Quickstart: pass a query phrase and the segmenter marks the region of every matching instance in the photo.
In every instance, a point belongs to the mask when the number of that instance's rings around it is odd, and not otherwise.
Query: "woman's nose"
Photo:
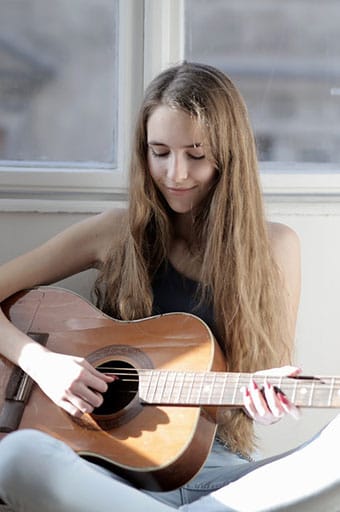
[[[170,157],[168,169],[168,176],[172,181],[176,183],[184,181],[188,178],[188,171],[187,164],[184,160],[184,159],[179,156],[173,155],[171,159]]]

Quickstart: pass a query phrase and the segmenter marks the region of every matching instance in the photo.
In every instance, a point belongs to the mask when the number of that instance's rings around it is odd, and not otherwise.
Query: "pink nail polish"
[[[289,400],[288,399],[282,392],[278,392],[277,395],[283,404],[287,405],[289,404]]]

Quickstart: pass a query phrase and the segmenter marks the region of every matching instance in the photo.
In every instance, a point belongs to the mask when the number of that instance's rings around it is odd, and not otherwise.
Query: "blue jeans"
[[[340,417],[336,417],[316,438],[301,447],[288,453],[261,461],[247,461],[225,450],[223,446],[216,443],[203,469],[190,483],[178,490],[167,493],[153,493],[140,491],[121,478],[102,468],[80,458],[63,443],[43,433],[32,430],[25,430],[12,433],[0,442],[0,496],[17,512],[134,512],[138,510],[150,512],[172,512],[176,510],[191,512],[267,512],[271,511],[312,512],[340,512]]]
[[[236,454],[231,452],[218,441],[216,440],[213,445],[211,452],[204,466],[201,470],[192,480],[182,487],[174,491],[166,492],[146,492],[157,499],[171,505],[175,508],[195,501],[227,484],[243,474],[247,473],[251,468],[253,464],[253,459],[248,459],[240,454]]]

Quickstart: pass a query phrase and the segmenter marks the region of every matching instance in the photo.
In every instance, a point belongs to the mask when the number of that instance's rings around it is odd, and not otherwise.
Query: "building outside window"
[[[2,0],[0,23],[0,159],[13,161],[58,162],[77,162],[115,165],[116,158],[117,136],[117,2],[113,0],[58,0],[51,2],[40,0]]]
[[[126,197],[126,181],[132,129],[144,86],[162,69],[183,59],[205,62],[219,67],[233,79],[245,98],[254,130],[266,190],[295,193],[298,184],[299,190],[320,191],[320,176],[332,185],[322,183],[323,190],[340,191],[338,128],[340,119],[340,80],[338,24],[340,3],[334,0],[290,0],[283,3],[272,0],[65,0],[50,2],[38,0],[1,0],[0,35],[0,199],[33,194],[90,194],[99,200]]]
[[[205,62],[219,67],[231,77],[241,91],[246,101],[256,136],[260,160],[264,161],[328,163],[338,164],[340,160],[339,129],[340,121],[340,41],[339,34],[340,2],[332,0],[292,0],[281,2],[270,0],[185,0],[185,57],[189,60]]]

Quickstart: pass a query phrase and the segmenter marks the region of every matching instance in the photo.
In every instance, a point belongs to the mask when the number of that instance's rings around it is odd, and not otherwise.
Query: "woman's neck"
[[[198,281],[200,275],[201,259],[195,248],[194,231],[193,226],[194,225],[192,212],[187,214],[176,214],[173,220],[174,234],[169,255],[170,261],[177,270],[191,279]]]
[[[192,212],[182,214],[175,214],[173,221],[174,231],[174,238],[180,240],[185,243],[188,247],[192,245],[193,239],[193,227],[194,221],[193,217]]]

